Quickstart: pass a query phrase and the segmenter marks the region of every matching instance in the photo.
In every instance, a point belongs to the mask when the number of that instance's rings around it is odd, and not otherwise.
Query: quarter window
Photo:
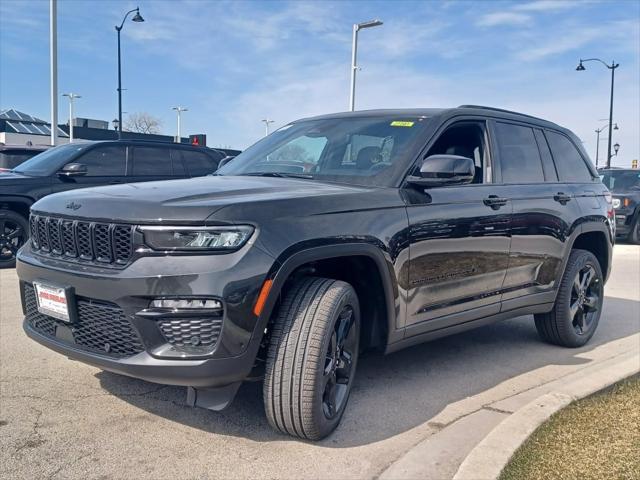
[[[86,165],[87,169],[87,176],[124,176],[126,169],[126,147],[117,145],[112,146],[98,147],[92,149],[80,157],[76,162]]]
[[[185,148],[182,152],[184,163],[188,171],[190,176],[194,177],[207,175],[213,173],[217,168],[217,162],[206,154],[201,152],[186,150]]]
[[[591,172],[577,149],[569,139],[563,135],[553,132],[547,131],[546,134],[560,180],[563,182],[592,182],[593,178]]]
[[[520,183],[537,183],[544,182],[544,176],[541,159],[533,129],[529,127],[498,122],[496,126],[496,131],[503,182],[515,184]]]

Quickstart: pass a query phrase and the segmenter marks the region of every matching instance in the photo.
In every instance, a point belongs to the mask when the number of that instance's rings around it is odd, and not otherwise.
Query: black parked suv
[[[640,170],[636,169],[601,169],[599,172],[603,182],[613,194],[613,206],[615,210],[616,226],[616,234],[627,239],[631,243],[640,244]]]
[[[29,209],[34,202],[49,194],[83,187],[155,180],[184,178],[207,175],[215,171],[225,154],[209,148],[165,142],[134,140],[113,141],[87,141],[58,146],[36,156],[9,171],[0,173],[0,268],[15,266],[15,252],[26,242],[29,233],[28,222]]]
[[[451,109],[387,110],[335,114],[292,122],[254,145],[211,176],[197,179],[95,188],[49,196],[33,205],[30,220],[32,239],[18,253],[18,267],[27,336],[56,351],[106,370],[159,383],[187,386],[187,404],[218,410],[229,404],[242,381],[264,377],[264,404],[270,425],[282,432],[308,439],[321,439],[336,427],[345,409],[360,352],[371,348],[388,352],[506,318],[532,314],[541,337],[547,342],[568,347],[582,346],[594,335],[602,308],[604,283],[610,270],[614,228],[611,198],[574,134],[552,123],[521,114],[483,107],[465,106]]]

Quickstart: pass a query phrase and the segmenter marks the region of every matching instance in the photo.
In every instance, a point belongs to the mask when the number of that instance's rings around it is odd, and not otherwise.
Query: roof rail
[[[456,108],[471,108],[489,110],[499,112],[512,114],[532,118],[538,120],[548,121],[532,115],[522,113],[509,110],[492,107],[477,105],[472,105],[461,105]]]

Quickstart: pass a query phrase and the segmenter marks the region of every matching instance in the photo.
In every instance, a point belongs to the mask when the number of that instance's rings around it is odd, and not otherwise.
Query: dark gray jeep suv
[[[68,356],[106,370],[159,383],[187,386],[187,403],[216,410],[226,407],[244,380],[264,377],[264,404],[270,425],[283,432],[306,439],[321,439],[337,426],[345,410],[360,351],[376,348],[387,352],[510,317],[533,314],[539,334],[546,342],[569,347],[585,345],[597,328],[603,301],[603,285],[609,273],[615,225],[611,198],[574,134],[552,123],[517,113],[483,107],[467,106],[449,109],[391,110],[335,114],[292,122],[254,145],[211,176],[196,179],[83,189],[49,196],[32,205],[30,221],[31,239],[17,255],[26,333],[34,340]]]

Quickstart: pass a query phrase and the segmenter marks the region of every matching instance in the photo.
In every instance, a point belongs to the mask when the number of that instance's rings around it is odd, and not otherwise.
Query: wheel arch
[[[34,201],[28,197],[16,196],[0,196],[0,210],[4,209],[13,211],[21,215],[27,220],[29,216],[30,207],[33,205]]]
[[[566,261],[571,250],[578,249],[586,250],[594,254],[600,265],[604,277],[606,282],[609,275],[611,267],[611,258],[613,243],[613,238],[611,230],[605,222],[589,222],[581,225],[581,228],[577,232],[571,243],[571,248],[568,250],[565,261],[566,268]]]
[[[263,308],[260,314],[260,327],[262,332],[267,328],[281,297],[287,290],[291,282],[299,275],[314,275],[346,281],[354,287],[359,298],[362,321],[364,346],[385,348],[388,342],[390,333],[395,330],[397,285],[394,279],[393,269],[380,249],[370,244],[349,244],[326,245],[299,250],[279,260],[267,277],[273,282]]]

